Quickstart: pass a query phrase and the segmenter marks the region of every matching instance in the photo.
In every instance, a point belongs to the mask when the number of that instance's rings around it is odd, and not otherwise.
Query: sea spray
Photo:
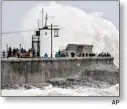
[[[41,22],[42,18],[41,16],[40,18],[40,12],[42,9],[43,7],[44,11],[44,16],[47,12],[49,16],[54,16],[54,18],[48,19],[48,24],[49,26],[52,21],[55,24],[60,26],[60,30],[59,35],[61,37],[55,38],[53,39],[54,43],[53,44],[53,56],[55,56],[56,51],[58,51],[60,49],[64,49],[69,43],[78,44],[90,44],[94,45],[93,52],[98,53],[103,52],[107,52],[111,53],[114,58],[114,60],[115,64],[119,66],[119,32],[118,30],[112,22],[107,19],[104,18],[103,13],[99,14],[101,13],[96,12],[88,13],[81,9],[70,5],[64,5],[60,3],[56,2],[49,2],[49,4],[47,4],[43,3],[31,8],[30,11],[27,12],[23,22],[22,25],[22,29],[25,30],[25,29],[28,30],[31,28],[37,28],[37,22],[36,20],[38,17]],[[41,44],[41,56],[45,55],[44,54],[44,53],[48,53],[50,56],[50,41],[47,36],[44,35],[45,32],[42,32],[41,35],[41,42],[44,42],[42,43]],[[22,33],[22,36],[24,36],[24,40],[25,48],[29,48],[31,45],[31,35],[34,33]],[[42,48],[45,47],[47,48]],[[29,39],[29,43],[28,41]]]

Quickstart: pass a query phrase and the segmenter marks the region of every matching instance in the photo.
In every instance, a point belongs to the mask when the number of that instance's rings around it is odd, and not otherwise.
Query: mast
[[[43,7],[42,9],[42,29],[43,27]]]
[[[47,23],[48,17],[46,12],[45,23],[45,27],[47,27]]]

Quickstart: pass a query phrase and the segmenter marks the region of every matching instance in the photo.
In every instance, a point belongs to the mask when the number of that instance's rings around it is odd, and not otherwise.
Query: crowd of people
[[[40,57],[39,53],[36,53],[36,56],[35,55],[35,50],[31,48],[27,50],[23,48],[19,49],[17,48],[13,48],[13,50],[10,46],[7,52],[7,58],[11,57],[15,57],[22,58],[29,57],[34,58],[34,57]],[[107,52],[108,53],[101,52],[103,53],[96,54],[98,53],[80,53],[78,54],[77,52],[77,54],[73,52],[69,53],[67,52],[63,52],[59,50],[59,51],[55,53],[55,58],[62,57],[95,57],[93,56],[100,57],[111,57],[111,54]],[[45,53],[43,57],[42,55],[43,58],[48,58],[49,57],[47,53]],[[5,51],[3,51],[3,57],[5,57]]]
[[[66,53],[64,53],[59,50],[60,51],[56,52],[55,56],[56,58],[61,57],[68,57],[68,54]]]
[[[93,56],[100,57],[111,57],[111,54],[107,52],[108,53],[101,52],[103,53],[96,54],[98,53],[81,53],[77,54],[73,52],[70,53],[70,56],[66,51],[65,53],[60,51],[60,49],[58,53],[57,51],[55,55],[56,59],[58,57],[95,57]]]
[[[81,53],[77,56],[80,57],[92,57],[98,55],[94,53]]]
[[[7,51],[7,58],[12,57],[16,57],[20,58],[25,57],[33,57],[35,54],[35,50],[31,49],[25,50],[27,49],[21,48],[22,49],[17,48],[13,48],[9,47]],[[3,56],[4,58],[6,53],[4,49],[3,54]]]
[[[110,53],[106,53],[102,52],[103,53],[99,53],[98,56],[99,57],[111,57],[111,54]]]

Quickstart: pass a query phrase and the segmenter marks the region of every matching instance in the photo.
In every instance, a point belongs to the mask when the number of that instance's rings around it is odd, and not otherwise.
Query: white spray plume
[[[112,22],[104,18],[103,17],[103,13],[98,12],[88,13],[87,13],[80,9],[75,7],[64,5],[53,2],[47,5],[41,4],[35,7],[34,7],[27,13],[23,23],[22,29],[23,27],[23,31],[24,29],[37,28],[37,18],[39,18],[41,24],[41,13],[42,7],[44,10],[44,16],[47,11],[48,15],[49,16],[55,16],[53,17],[49,17],[48,19],[48,24],[52,23],[60,26],[60,30],[59,35],[61,37],[55,38],[53,40],[53,54],[61,48],[65,48],[68,43],[85,44],[92,44],[94,45],[93,52],[99,53],[102,52],[108,52],[112,54],[113,57],[114,55],[115,60],[116,61],[114,61],[117,66],[119,66],[119,32]],[[49,55],[50,53],[50,41],[48,37],[51,35],[48,35],[46,36],[41,37],[41,55],[45,55],[44,54],[46,51]],[[23,33],[24,38],[26,46],[26,48],[29,48],[31,45],[30,40],[31,42],[31,34],[25,33]],[[43,32],[42,35],[44,35]]]

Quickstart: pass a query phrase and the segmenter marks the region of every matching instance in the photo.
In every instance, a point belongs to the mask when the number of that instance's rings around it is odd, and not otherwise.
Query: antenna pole
[[[45,23],[46,28],[47,27],[47,23],[48,17],[46,12]]]
[[[42,29],[43,27],[43,7],[42,9]]]
[[[39,18],[38,20],[38,30],[39,28]]]
[[[8,44],[6,44],[6,53],[8,50]]]

